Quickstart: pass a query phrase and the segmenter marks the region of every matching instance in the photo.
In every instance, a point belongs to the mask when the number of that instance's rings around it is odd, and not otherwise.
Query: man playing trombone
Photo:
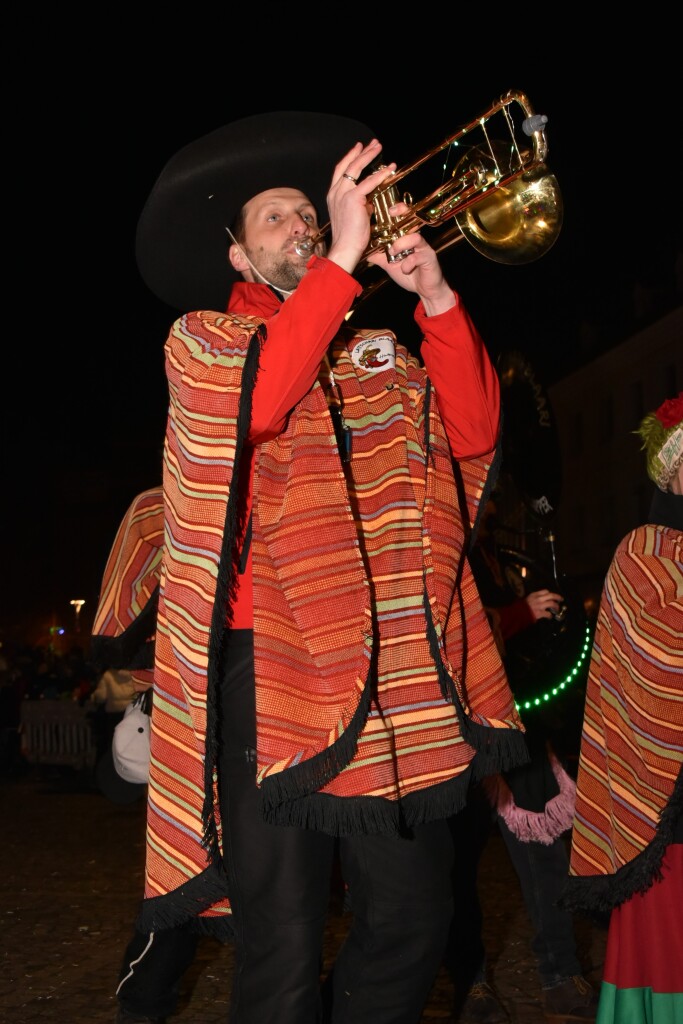
[[[187,145],[166,164],[147,201],[138,226],[137,257],[142,276],[156,295],[183,314],[172,325],[164,348],[170,396],[163,473],[165,536],[157,626],[147,827],[146,885],[135,938],[126,953],[130,979],[119,988],[120,1020],[159,1020],[174,1007],[143,1006],[145,958],[154,956],[154,936],[186,926],[235,939],[230,1024],[313,1024],[321,1019],[320,969],[331,872],[336,845],[353,915],[349,933],[332,969],[330,1020],[337,1024],[417,1024],[438,969],[452,916],[450,815],[462,809],[470,780],[521,763],[527,758],[523,728],[463,550],[489,484],[499,433],[499,382],[484,345],[432,248],[417,231],[401,236],[369,257],[396,285],[416,295],[415,321],[422,336],[419,360],[387,329],[359,330],[346,319],[363,288],[353,275],[371,240],[372,194],[396,167],[377,167],[381,146],[366,126],[341,116],[279,111],[233,122]],[[329,240],[318,228],[328,190]]]

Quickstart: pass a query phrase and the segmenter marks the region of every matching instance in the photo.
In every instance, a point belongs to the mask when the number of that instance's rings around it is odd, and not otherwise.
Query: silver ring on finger
[[[358,180],[358,179],[354,177],[347,173],[343,173],[342,177],[350,181],[355,185],[357,184]]]
[[[389,263],[393,263],[401,261],[410,255],[414,253],[414,248],[410,248],[394,254],[387,253],[387,259]]]

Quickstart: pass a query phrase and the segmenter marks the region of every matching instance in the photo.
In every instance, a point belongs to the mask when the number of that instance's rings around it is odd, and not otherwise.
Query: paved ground
[[[114,989],[120,961],[142,890],[144,821],[143,803],[122,807],[111,804],[91,786],[88,779],[62,769],[32,769],[0,778],[3,830],[0,846],[0,877],[3,965],[0,987],[0,1021],[15,1024],[111,1024],[115,1015]],[[518,884],[499,836],[494,833],[485,852],[481,870],[480,885],[486,925],[485,936],[497,988],[515,1024],[543,1024],[538,980],[530,947],[530,928],[521,900]],[[181,1009],[169,1024],[226,1024],[232,962],[232,948],[205,939],[193,968],[186,978]],[[582,919],[576,921],[580,958],[590,979],[599,983],[604,953],[605,932]],[[420,1024],[449,1024],[453,992],[444,971],[438,977]],[[324,955],[329,965],[349,923],[333,898]]]

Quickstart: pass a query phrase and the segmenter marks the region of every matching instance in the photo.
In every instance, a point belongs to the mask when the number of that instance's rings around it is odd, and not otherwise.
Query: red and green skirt
[[[605,962],[596,1024],[683,1024],[683,843],[668,846],[662,864],[662,878],[643,893],[637,893],[611,912],[606,948]]]

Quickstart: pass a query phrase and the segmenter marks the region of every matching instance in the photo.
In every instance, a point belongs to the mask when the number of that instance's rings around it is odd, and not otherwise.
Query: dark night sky
[[[465,300],[493,356],[514,348],[527,355],[547,385],[596,353],[579,340],[589,334],[603,345],[626,338],[636,325],[630,312],[635,286],[645,289],[655,307],[676,302],[674,269],[681,240],[680,187],[669,183],[675,169],[669,136],[676,103],[664,77],[623,87],[620,77],[595,70],[587,53],[578,81],[576,67],[530,71],[520,59],[511,68],[430,71],[423,55],[413,88],[402,87],[379,70],[351,89],[337,66],[315,83],[307,74],[291,73],[298,53],[281,51],[275,75],[254,90],[259,67],[252,54],[186,78],[175,63],[177,52],[157,53],[158,75],[122,55],[120,94],[94,119],[82,90],[47,97],[45,116],[59,169],[59,197],[45,230],[49,246],[41,318],[27,316],[24,326],[33,337],[15,356],[22,373],[7,377],[18,385],[13,399],[5,386],[8,522],[3,532],[1,634],[42,635],[50,623],[73,624],[70,598],[86,598],[81,624],[88,629],[107,555],[118,523],[135,494],[159,480],[166,405],[162,344],[175,313],[152,296],[138,277],[134,259],[134,227],[146,197],[162,167],[178,148],[222,124],[256,112],[277,109],[306,109],[344,114],[368,123],[383,143],[385,157],[405,165],[446,138],[511,87],[525,91],[537,112],[548,114],[549,166],[558,178],[564,201],[564,226],[555,247],[538,262],[515,268],[492,263],[461,242],[443,258],[448,276]],[[410,314],[401,312],[407,333],[413,330]],[[96,95],[103,82],[86,82]]]

